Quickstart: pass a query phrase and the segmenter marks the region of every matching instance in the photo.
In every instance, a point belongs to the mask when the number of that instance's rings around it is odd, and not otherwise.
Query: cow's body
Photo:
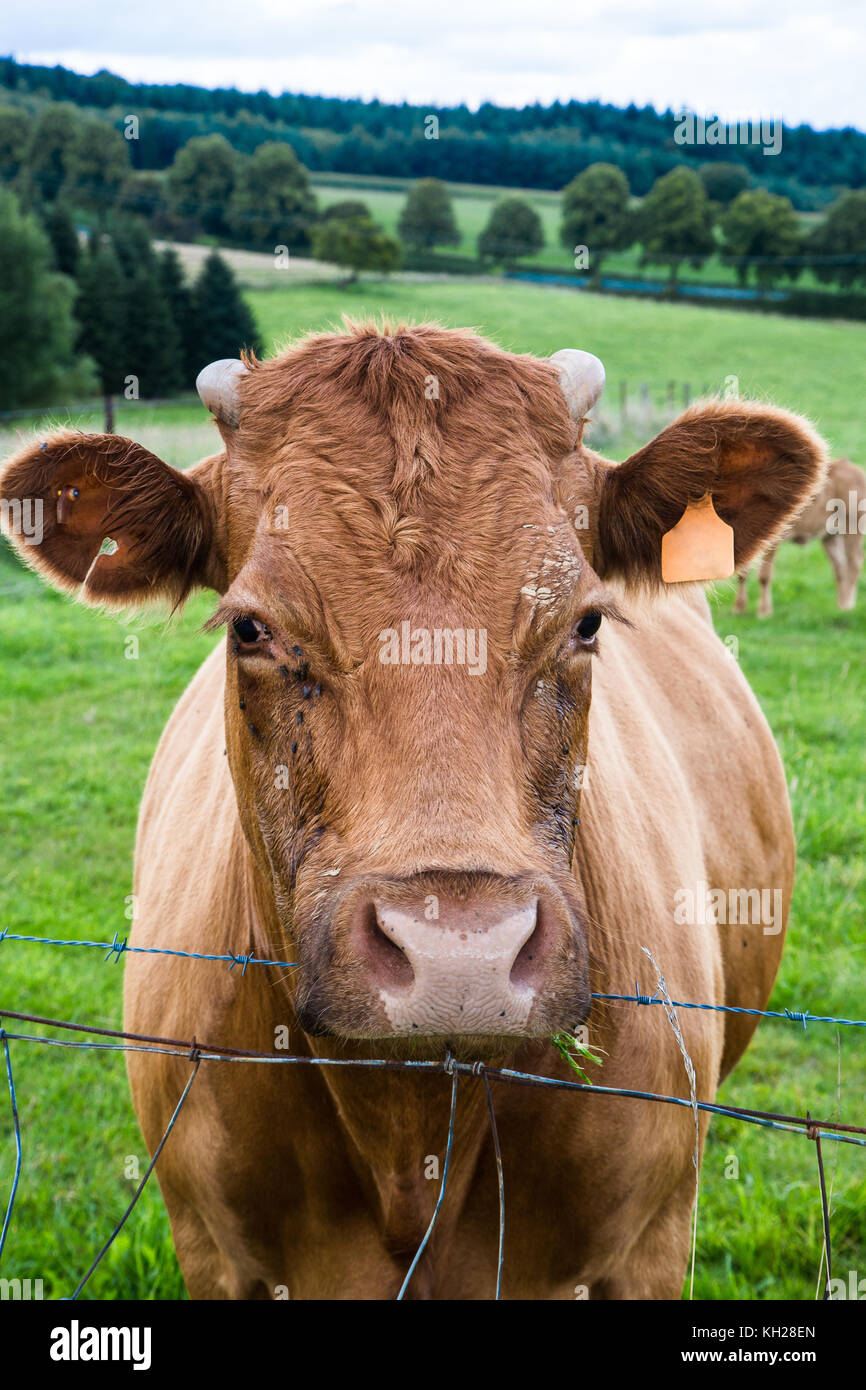
[[[767,549],[760,562],[758,616],[762,618],[773,615],[772,582],[778,544],[786,540],[801,546],[819,538],[832,568],[836,586],[838,607],[842,610],[854,609],[864,550],[863,527],[866,522],[866,473],[846,458],[831,461],[821,488],[791,523],[778,542]],[[737,614],[746,612],[748,601],[747,587],[749,570],[745,569],[738,573],[738,589],[734,610]]]
[[[734,533],[735,564],[747,565],[818,489],[826,451],[806,421],[775,408],[740,401],[699,403],[619,466],[585,448],[583,426],[604,380],[598,359],[571,349],[544,361],[507,354],[471,334],[428,325],[390,330],[358,325],[262,363],[216,362],[201,375],[199,391],[218,421],[225,449],[182,475],[131,440],[61,431],[24,449],[0,471],[0,502],[38,501],[45,519],[39,544],[12,534],[29,561],[55,584],[95,603],[181,602],[194,586],[214,589],[227,635],[183,696],[160,745],[140,811],[133,945],[297,961],[296,968],[224,965],[157,954],[127,957],[124,1018],[128,1031],[273,1054],[274,1063],[204,1060],[157,1165],[184,1276],[193,1297],[393,1298],[429,1224],[443,1164],[451,1082],[445,1074],[279,1063],[286,1053],[330,1059],[447,1057],[573,1079],[550,1039],[585,1024],[603,1066],[586,1063],[596,1084],[689,1098],[686,1064],[662,1007],[592,1000],[592,994],[656,993],[652,955],[674,1000],[764,1008],[776,974],[792,888],[794,849],[786,786],[773,739],[743,676],[713,631],[701,591],[663,587],[662,540],[704,496]],[[695,1183],[692,1109],[642,1100],[492,1082],[506,1194],[505,1298],[678,1297],[686,1268]],[[491,1298],[496,1279],[498,1185],[482,1077],[461,1075],[451,1174],[438,1223],[408,1291],[415,1298]],[[709,1100],[750,1039],[753,1018],[683,1010],[680,1024],[701,1100]],[[186,1057],[145,1050],[128,1056],[133,1098],[149,1148],[158,1145],[190,1071]],[[693,544],[688,575],[698,581],[718,568]]]
[[[784,937],[753,925],[672,927],[671,908],[677,889],[700,882],[782,890],[787,913],[795,855],[784,778],[773,739],[740,670],[712,631],[704,598],[677,596],[636,617],[637,630],[611,632],[594,678],[590,749],[576,853],[588,890],[593,989],[610,993],[655,992],[654,972],[640,946],[649,946],[674,998],[762,1008],[772,987]],[[450,1088],[446,1077],[207,1062],[157,1167],[185,1277],[193,1297],[271,1297],[280,1285],[294,1298],[394,1297],[431,1215],[439,1183],[425,1175],[427,1155],[444,1156]],[[678,1297],[686,1262],[694,1185],[692,1112],[655,1104],[492,1084],[504,1159],[507,1215],[504,1296],[569,1300],[585,1284],[593,1297]],[[249,880],[257,873],[240,826],[225,753],[223,645],[207,661],[177,707],[156,756],[142,807],[137,857],[135,944],[214,952],[280,952],[278,927],[254,919]],[[245,977],[214,964],[141,956],[128,958],[125,989],[127,1029],[272,1052],[276,1029],[293,1020],[280,972],[251,966]],[[435,1298],[489,1298],[496,1284],[497,1184],[482,1083],[469,1078],[460,1085],[453,1169],[435,1239],[409,1291]],[[589,1036],[606,1054],[600,1070],[588,1064],[596,1083],[689,1096],[683,1061],[662,1008],[613,1003],[593,1008]],[[699,1098],[708,1101],[751,1037],[754,1020],[697,1011],[680,1014],[684,1038],[697,1071]],[[156,1147],[188,1074],[188,1064],[167,1057],[131,1054],[129,1075],[148,1146]],[[530,1042],[509,1058],[519,1068],[569,1077],[550,1044]],[[339,1055],[382,1056],[373,1044],[339,1049]],[[294,1026],[292,1052],[308,1052],[312,1043]]]

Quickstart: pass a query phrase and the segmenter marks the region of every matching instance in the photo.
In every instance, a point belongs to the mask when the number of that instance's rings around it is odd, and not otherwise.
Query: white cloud
[[[747,0],[730,0],[712,10],[684,0],[583,0],[577,5],[560,0],[473,0],[403,0],[319,0],[315,6],[290,0],[244,0],[243,5],[221,6],[202,0],[158,0],[146,6],[125,6],[113,0],[91,0],[87,7],[70,7],[66,0],[35,0],[7,19],[4,46],[24,61],[61,63],[87,73],[104,66],[135,80],[194,83],[403,100],[421,104],[493,101],[510,105],[576,98],[712,111],[729,118],[766,114],[823,126],[854,124],[866,129],[866,39],[861,0],[826,0],[818,12],[812,0],[788,0],[780,15]]]

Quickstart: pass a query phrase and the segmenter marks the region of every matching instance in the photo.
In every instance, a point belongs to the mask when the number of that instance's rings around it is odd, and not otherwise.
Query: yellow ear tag
[[[699,501],[689,502],[683,515],[673,528],[663,536],[661,547],[661,572],[663,581],[669,583],[711,580],[731,577],[735,573],[733,529],[719,517],[714,508],[711,495],[707,493]]]

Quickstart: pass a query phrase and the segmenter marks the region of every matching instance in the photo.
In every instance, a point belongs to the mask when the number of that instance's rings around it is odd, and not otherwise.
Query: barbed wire
[[[193,1067],[147,1169],[131,1201],[70,1297],[75,1301],[124,1226],[142,1194],[190,1092],[202,1061],[216,1061],[370,1068],[406,1072],[416,1070],[450,1075],[452,1083],[450,1112],[442,1176],[433,1214],[396,1297],[401,1301],[436,1226],[444,1200],[454,1137],[458,1076],[463,1075],[483,1080],[496,1161],[499,1204],[499,1236],[495,1300],[501,1299],[505,1220],[504,1184],[499,1140],[489,1080],[674,1105],[788,1132],[803,1133],[816,1144],[821,1189],[824,1245],[828,1264],[825,1298],[829,1296],[830,1239],[829,1219],[820,1142],[824,1139],[866,1147],[866,1128],[803,1117],[751,1110],[629,1088],[600,1086],[474,1062],[459,1062],[448,1052],[443,1060],[328,1058],[300,1055],[283,1056],[163,1037],[136,1034],[0,1009],[0,1019],[12,1019],[118,1039],[111,1043],[63,1039],[8,1031],[0,1024],[0,1037],[4,1045],[17,1144],[16,1171],[3,1228],[3,1242],[9,1227],[21,1168],[21,1142],[8,1042],[23,1041],[78,1049],[127,1052],[158,1052],[188,1059]]]
[[[663,1102],[692,1109],[692,1100],[630,1088],[609,1087],[523,1072],[514,1068],[495,1067],[476,1061],[399,1059],[395,1058],[328,1058],[304,1054],[278,1054],[200,1042],[196,1039],[178,1039],[157,1035],[147,1035],[77,1023],[0,1008],[0,1019],[9,1019],[114,1039],[126,1044],[146,1044],[141,1047],[112,1047],[105,1050],[160,1050],[169,1055],[190,1055],[193,1051],[204,1060],[280,1065],[293,1064],[327,1067],[368,1068],[396,1071],[416,1070],[450,1075],[453,1070],[478,1077],[483,1073],[492,1078],[516,1084],[533,1084],[555,1089],[563,1089]],[[865,1146],[866,1129],[831,1120],[827,1121],[697,1101],[697,1109],[787,1131],[819,1129],[823,1138]],[[34,1035],[5,1033],[11,1039],[86,1048],[104,1046],[99,1044],[77,1043]]]
[[[255,953],[203,953],[170,948],[144,947],[129,946],[127,937],[121,938],[115,932],[113,942],[100,942],[59,938],[46,938],[12,933],[3,928],[0,932],[0,945],[6,940],[56,946],[73,946],[98,949],[106,951],[104,961],[118,961],[123,954],[141,954],[160,955],[227,963],[230,971],[237,965],[242,966],[241,973],[245,974],[248,965],[263,965],[275,967],[296,968],[297,963],[255,957]]]
[[[165,955],[198,960],[226,963],[230,971],[237,965],[242,966],[241,973],[245,975],[248,965],[260,965],[283,968],[297,968],[297,962],[259,958],[253,953],[204,953],[157,947],[136,947],[128,944],[128,937],[120,938],[115,931],[112,942],[59,938],[49,938],[14,933],[8,929],[0,929],[0,944],[7,941],[54,946],[72,946],[97,949],[106,952],[104,960],[117,962],[123,954]],[[827,1015],[812,1014],[810,1010],[785,1009],[780,1011],[762,1010],[740,1006],[673,1000],[671,1004],[677,1008],[707,1011],[774,1019],[802,1024],[804,1031],[809,1023],[822,1023],[866,1029],[866,1020],[856,1020]],[[634,994],[592,992],[591,999],[599,1001],[629,1002],[641,1005],[662,1005],[668,1002],[655,995],[650,996],[641,993],[636,982]]]
[[[457,1061],[448,1050],[443,1060],[368,1058],[328,1058],[309,1055],[281,1055],[157,1035],[142,1034],[0,1009],[0,1040],[3,1044],[16,1147],[15,1170],[0,1237],[0,1258],[5,1246],[20,1181],[22,1162],[22,1141],[9,1043],[14,1041],[79,1050],[149,1053],[188,1058],[193,1067],[143,1178],[121,1217],[71,1294],[72,1302],[77,1299],[128,1220],[142,1194],[190,1092],[202,1061],[379,1069],[397,1072],[443,1073],[451,1076],[451,1101],[443,1171],[432,1216],[396,1297],[402,1302],[436,1226],[445,1197],[454,1137],[458,1079],[462,1075],[483,1080],[497,1175],[499,1218],[495,1300],[500,1300],[504,1259],[505,1211],[504,1174],[490,1081],[640,1100],[690,1108],[696,1117],[699,1111],[791,1133],[803,1133],[816,1145],[823,1226],[823,1254],[827,1262],[824,1298],[830,1298],[831,1259],[829,1213],[821,1146],[822,1140],[866,1146],[866,1128],[835,1121],[815,1121],[809,1112],[803,1117],[698,1101],[692,1084],[690,1098],[631,1088],[603,1086],[481,1063]],[[0,929],[0,944],[7,941],[54,946],[74,946],[104,951],[104,961],[117,962],[126,953],[171,956],[240,966],[244,977],[248,966],[295,968],[296,963],[257,957],[254,953],[205,953],[158,947],[135,947],[115,932],[111,942],[45,937],[15,933]],[[642,994],[636,981],[634,995],[593,992],[592,1000],[664,1006],[670,1022],[679,1008],[764,1017],[801,1023],[822,1022],[866,1028],[866,1020],[851,1020],[793,1010],[773,1011],[670,999],[662,982],[662,996]],[[89,1035],[85,1040],[7,1031],[2,1021],[12,1020]]]

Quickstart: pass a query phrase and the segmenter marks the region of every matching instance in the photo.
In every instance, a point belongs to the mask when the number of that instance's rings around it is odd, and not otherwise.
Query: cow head
[[[584,446],[583,424],[603,385],[601,364],[586,353],[560,352],[547,362],[508,354],[472,334],[427,326],[389,331],[351,325],[346,333],[314,337],[274,360],[213,364],[200,377],[200,392],[218,422],[225,449],[183,474],[132,441],[113,436],[55,433],[10,459],[0,478],[2,497],[42,500],[46,522],[39,546],[17,539],[28,560],[50,580],[93,603],[122,605],[161,596],[176,604],[196,585],[220,595],[212,626],[226,625],[226,742],[240,818],[258,867],[257,884],[296,958],[295,1003],[306,1030],[348,1036],[536,1036],[580,1023],[589,1007],[585,903],[573,860],[588,739],[593,664],[604,660],[605,626],[622,622],[616,592],[629,585],[661,590],[660,543],[692,500],[711,492],[718,512],[735,530],[735,564],[745,566],[815,489],[823,448],[806,421],[763,405],[715,401],[694,406],[624,464],[611,465]]]

